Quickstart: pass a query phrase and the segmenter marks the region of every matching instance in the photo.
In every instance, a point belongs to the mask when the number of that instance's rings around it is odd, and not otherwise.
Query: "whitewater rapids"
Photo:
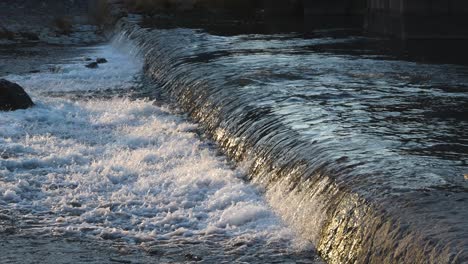
[[[0,113],[0,208],[4,216],[11,218],[15,215],[34,220],[34,234],[52,234],[56,236],[76,236],[88,239],[119,241],[129,246],[137,246],[150,252],[161,251],[171,252],[173,261],[181,254],[187,259],[252,261],[270,259],[282,260],[303,259],[307,264],[313,256],[312,246],[306,241],[302,240],[276,216],[262,196],[262,189],[245,181],[245,172],[240,168],[236,168],[207,141],[200,138],[198,126],[169,106],[157,106],[151,98],[129,99],[128,93],[142,88],[142,61],[126,47],[109,44],[92,48],[82,48],[82,53],[91,58],[105,57],[109,62],[94,70],[83,67],[85,62],[81,56],[61,61],[57,64],[44,66],[40,73],[3,76],[23,86],[37,104],[31,109]],[[192,250],[187,258],[184,247]],[[164,262],[164,253],[158,255]]]

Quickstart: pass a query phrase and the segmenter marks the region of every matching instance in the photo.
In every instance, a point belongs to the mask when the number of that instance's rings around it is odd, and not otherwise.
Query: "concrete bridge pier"
[[[308,26],[321,28],[322,27],[362,27],[364,21],[363,20],[366,9],[366,0],[265,0],[263,5],[268,18],[269,17],[280,18],[286,16],[304,19],[305,25]]]
[[[307,25],[314,25],[322,27],[333,27],[356,28],[362,28],[364,21],[364,16],[366,9],[366,0],[318,0],[314,1],[308,0],[304,0],[304,17]]]
[[[303,18],[307,26],[316,27],[359,27],[363,25],[368,32],[380,35],[385,35],[402,39],[468,39],[468,0],[462,0],[263,0],[263,4],[267,17],[278,19],[287,16],[291,18]]]
[[[268,18],[278,17],[281,18],[294,16],[302,19],[304,13],[303,2],[307,2],[309,0],[263,0],[262,5]]]
[[[368,0],[365,28],[370,33],[382,34],[398,38],[407,39],[468,39],[468,1],[462,0]]]

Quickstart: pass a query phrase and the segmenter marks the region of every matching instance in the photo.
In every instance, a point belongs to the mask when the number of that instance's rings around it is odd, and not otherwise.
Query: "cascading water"
[[[23,85],[37,105],[29,109],[0,113],[0,263],[182,263],[189,262],[220,263],[263,263],[267,262],[324,263],[314,252],[310,243],[300,238],[272,212],[262,195],[261,189],[246,182],[244,170],[236,168],[213,148],[211,143],[200,138],[199,128],[175,109],[157,105],[147,96],[156,88],[142,76],[143,63],[139,56],[133,56],[131,46],[106,44],[101,46],[85,48],[74,47],[71,52],[52,53],[49,46],[17,47],[6,47],[6,51],[0,48],[0,56],[8,61],[0,60],[0,76]],[[2,70],[13,63],[30,64],[28,59],[36,61],[32,65],[39,67],[6,75]],[[105,58],[109,61],[95,69],[86,68],[89,58]],[[40,56],[42,52],[53,56]]]
[[[468,186],[462,175],[468,171],[467,106],[468,69],[462,66],[421,64],[371,56],[322,53],[315,51],[320,45],[358,41],[358,38],[326,38],[304,39],[294,35],[244,35],[224,37],[189,29],[145,29],[123,19],[118,25],[118,41],[135,43],[145,58],[145,72],[162,85],[161,91],[177,101],[231,157],[248,168],[251,181],[262,186],[272,206],[306,238],[314,242],[322,256],[331,263],[456,263],[468,260],[468,232],[466,202],[468,198]]]

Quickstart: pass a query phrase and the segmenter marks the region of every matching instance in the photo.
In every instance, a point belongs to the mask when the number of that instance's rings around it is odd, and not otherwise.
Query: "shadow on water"
[[[313,50],[320,52],[327,52],[339,54],[349,54],[379,56],[401,60],[414,61],[426,63],[446,63],[464,65],[468,65],[468,53],[466,49],[468,45],[468,40],[462,39],[419,39],[403,40],[367,35],[362,28],[363,21],[361,17],[345,17],[323,16],[315,18],[289,17],[278,17],[270,18],[258,13],[247,18],[228,15],[221,17],[217,15],[183,14],[159,15],[144,17],[141,26],[148,28],[155,28],[166,29],[185,28],[198,29],[213,35],[228,36],[255,34],[267,35],[276,34],[289,34],[306,39],[327,38],[340,38],[353,37],[357,39],[352,42],[329,43],[324,45],[314,45]]]

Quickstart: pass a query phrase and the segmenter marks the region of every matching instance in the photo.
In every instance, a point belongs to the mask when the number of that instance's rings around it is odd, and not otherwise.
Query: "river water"
[[[265,188],[267,200],[283,218],[317,246],[320,253],[331,263],[368,262],[381,263],[387,261],[448,263],[466,260],[468,236],[466,203],[468,196],[466,179],[468,155],[468,67],[461,65],[412,61],[409,56],[401,57],[370,48],[383,41],[337,31],[317,31],[313,34],[286,33],[276,34],[217,34],[195,29],[142,27],[123,21],[119,25],[121,32],[119,40],[135,42],[145,60],[145,72],[162,85],[162,92],[175,99],[192,118],[202,124],[205,130],[231,158],[247,165],[251,181]]]
[[[2,49],[2,68],[11,71],[1,77],[23,85],[37,105],[31,109],[0,113],[0,230],[2,237],[0,263],[27,263],[37,261],[41,263],[167,263],[196,262],[215,263],[230,262],[247,263],[282,262],[321,263],[309,242],[301,238],[272,211],[262,195],[262,188],[245,181],[245,170],[236,167],[217,151],[212,142],[202,137],[198,127],[176,108],[161,103],[155,104],[152,91],[159,89],[142,75],[143,62],[131,46],[120,43],[111,43],[105,45],[71,49],[56,47],[10,47]],[[96,69],[85,68],[85,57],[93,58],[104,57],[109,61]]]
[[[34,234],[110,241],[130,254],[141,251],[163,262],[203,261],[209,263],[232,261],[253,263],[282,262],[320,263],[314,248],[330,263],[372,262],[453,263],[467,261],[468,236],[467,221],[468,182],[463,178],[468,172],[468,66],[416,62],[368,49],[373,40],[354,35],[317,32],[313,35],[293,34],[250,34],[220,35],[192,29],[143,29],[131,22],[120,22],[118,33],[111,44],[90,48],[77,48],[65,59],[58,59],[51,65],[41,65],[39,73],[11,73],[3,77],[22,84],[38,105],[32,109],[0,114],[0,207],[5,218],[24,228],[3,228],[14,234],[32,228]],[[83,56],[108,58],[109,62],[95,70],[84,68]],[[23,218],[34,220],[31,228]],[[12,62],[18,59],[3,55]]]

